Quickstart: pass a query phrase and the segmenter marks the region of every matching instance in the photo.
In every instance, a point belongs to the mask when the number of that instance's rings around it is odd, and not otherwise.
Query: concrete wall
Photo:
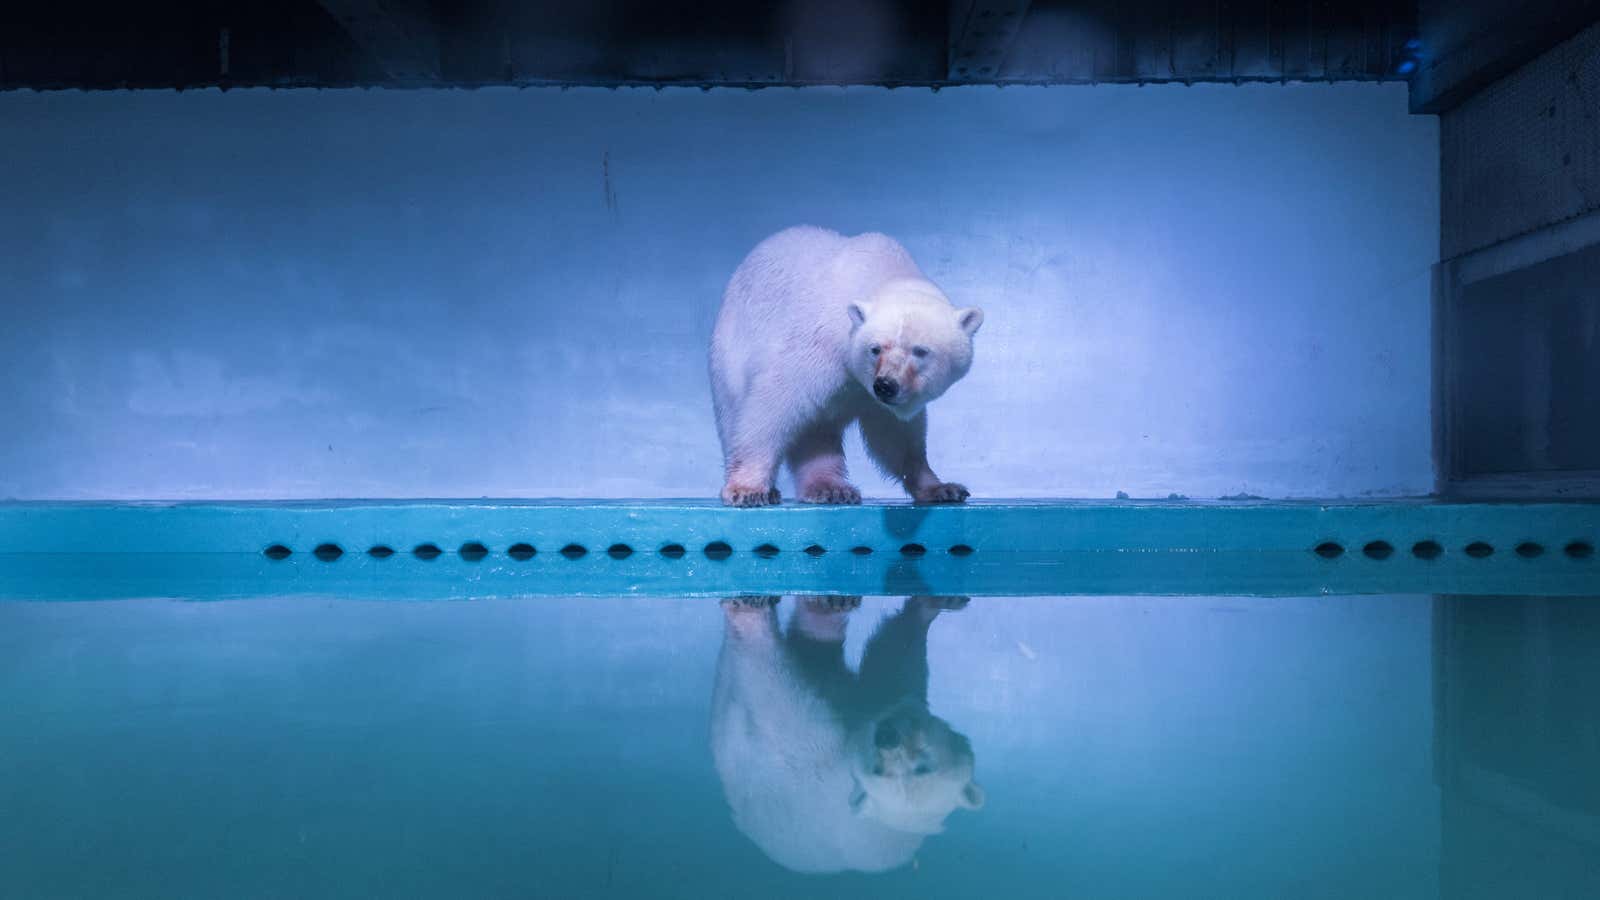
[[[764,235],[798,221],[898,236],[957,301],[987,308],[975,371],[932,410],[934,467],[983,496],[1347,495],[1424,493],[1431,485],[1428,416],[1428,267],[1437,257],[1438,183],[1435,120],[1407,115],[1402,84],[919,90],[328,92],[53,93],[0,95],[0,308],[0,498],[166,498],[408,496],[707,496],[721,485],[703,351],[723,283],[743,254]],[[865,467],[853,442],[857,473],[869,494],[896,495]]]
[[[1491,85],[1440,117],[1442,194],[1441,253],[1447,259],[1600,208],[1600,84],[1600,27],[1598,23]]]

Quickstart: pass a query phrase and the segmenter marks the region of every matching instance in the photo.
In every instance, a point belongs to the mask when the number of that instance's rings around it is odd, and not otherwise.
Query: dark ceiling
[[[1217,2],[949,0],[792,0],[785,2],[630,0],[555,3],[496,0],[292,0],[241,2],[128,3],[104,8],[69,2],[15,3],[0,13],[0,88],[184,88],[206,86],[466,86],[539,84],[761,86],[792,84],[945,85],[963,83],[1057,83],[1275,80],[1378,80],[1400,78],[1416,28],[1416,2]]]
[[[1600,16],[1600,0],[1363,0],[1354,4],[1314,0],[778,0],[771,2],[628,0],[517,2],[510,0],[196,0],[110,5],[0,0],[0,89],[245,87],[473,87],[491,85],[666,85],[756,87],[816,84],[921,85],[1136,82],[1412,80],[1413,109],[1437,113]]]

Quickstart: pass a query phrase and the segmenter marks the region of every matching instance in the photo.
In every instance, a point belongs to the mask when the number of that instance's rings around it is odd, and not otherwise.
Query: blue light
[[[1415,51],[1420,49],[1421,43],[1420,38],[1411,38],[1406,41],[1404,45],[1407,50]]]
[[[1404,75],[1410,74],[1417,68],[1416,61],[1407,59],[1400,62],[1397,67],[1398,73]]]

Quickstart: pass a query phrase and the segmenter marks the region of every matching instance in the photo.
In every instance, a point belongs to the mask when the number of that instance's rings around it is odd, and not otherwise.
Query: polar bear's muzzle
[[[869,752],[874,775],[897,774],[903,769],[907,770],[925,761],[931,741],[930,729],[936,728],[929,717],[907,712],[896,712],[879,719],[871,730],[872,748]]]
[[[874,741],[876,749],[885,750],[897,747],[901,741],[901,735],[894,723],[885,721],[878,724],[875,730]]]

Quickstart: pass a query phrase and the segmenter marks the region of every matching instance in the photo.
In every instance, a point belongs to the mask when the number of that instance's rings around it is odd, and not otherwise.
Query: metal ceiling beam
[[[589,4],[501,0],[282,0],[268,4],[178,4],[157,18],[130,5],[111,19],[87,22],[58,5],[23,4],[30,14],[0,28],[0,89],[298,86],[671,85],[756,87],[811,84],[923,85],[1271,80],[1397,80],[1416,72],[1423,100],[1456,68],[1451,51],[1495,19],[1479,13],[1414,47],[1417,0],[1364,0],[1358,5],[1247,0],[1182,4],[1160,0],[955,0],[931,5],[915,0],[812,0],[787,4],[785,16],[743,0],[611,0]],[[1422,0],[1440,9],[1456,9],[1449,0]],[[1598,10],[1600,0],[1566,0]],[[222,28],[229,34],[224,72]]]
[[[394,82],[425,84],[439,81],[441,76],[439,33],[437,26],[420,6],[393,0],[319,0],[320,5],[342,26],[356,43],[369,53]]]
[[[952,0],[947,67],[947,79],[954,83],[990,81],[997,77],[1008,53],[1019,32],[1030,5],[1029,0]]]

